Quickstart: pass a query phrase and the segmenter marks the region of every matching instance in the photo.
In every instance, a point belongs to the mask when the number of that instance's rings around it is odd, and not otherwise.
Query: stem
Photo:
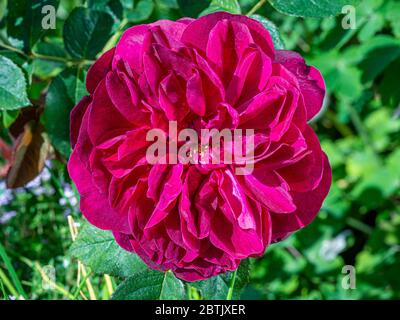
[[[194,287],[190,287],[191,291],[191,295],[193,300],[201,300],[201,297],[198,290],[195,288]]]
[[[8,297],[6,293],[5,289],[3,285],[3,282],[0,277],[0,285],[1,293],[3,294],[4,300],[8,300]]]
[[[266,2],[266,0],[261,0],[251,9],[250,10],[246,15],[249,16],[253,15],[256,11],[260,9]]]
[[[6,275],[0,267],[0,281],[6,286],[12,296],[13,295],[14,297],[18,297],[19,295],[17,291],[14,287],[11,282],[7,277]],[[6,294],[5,299],[7,296]]]
[[[86,271],[86,269],[84,265],[78,260],[78,271],[77,282],[79,287],[79,283],[80,275],[81,273],[84,278],[86,278],[86,281],[85,281],[87,289],[89,293],[89,296],[91,300],[97,300],[97,298],[89,277],[90,273]],[[78,231],[74,220],[70,214],[68,217],[68,222],[72,241],[75,241],[77,237],[78,233]],[[85,299],[85,297],[82,291],[80,292],[81,294]]]
[[[33,52],[32,51],[31,58],[41,59],[44,60],[48,60],[53,61],[66,63],[70,61],[69,60],[62,57],[54,56],[44,55]]]
[[[4,44],[5,43],[0,43],[0,47],[1,47],[10,51],[12,51],[24,56],[28,58],[30,57],[24,52],[23,51],[8,45]]]
[[[94,63],[96,61],[83,59],[81,60],[74,60],[62,57],[45,55],[33,52],[32,52],[29,58],[34,59],[48,60],[50,61],[61,62],[67,64],[68,66],[79,65],[77,66],[86,65],[90,65]]]
[[[2,259],[6,268],[8,271],[12,281],[15,287],[18,292],[18,294],[26,299],[28,297],[24,290],[16,272],[4,248],[0,242],[0,256]]]
[[[72,300],[76,300],[77,298],[81,293],[83,288],[86,284],[87,279],[89,279],[89,278],[92,274],[91,272],[90,274],[86,274],[88,275],[82,279],[78,285],[76,290],[74,294],[73,295],[74,299]]]
[[[336,117],[336,115],[330,110],[329,109],[326,113],[326,115],[327,119],[331,121],[336,130],[344,137],[352,136],[353,134],[352,130],[345,124],[340,122]]]
[[[62,57],[56,56],[44,55],[37,53],[33,52],[29,55],[24,52],[23,51],[16,48],[3,43],[0,43],[0,47],[10,51],[15,52],[23,56],[28,59],[37,59],[53,61],[66,63],[66,64],[70,66],[75,65],[82,65],[89,64],[89,65],[94,63],[94,61],[90,60],[74,60]]]
[[[192,300],[191,290],[191,286],[188,284],[186,284],[186,288],[187,298],[188,300]]]
[[[106,285],[107,291],[110,298],[113,294],[114,290],[113,285],[111,279],[111,277],[107,274],[105,274],[104,277]]]
[[[228,293],[226,299],[227,300],[232,300],[232,299],[235,283],[237,272],[237,268],[233,273],[231,279],[230,278],[230,283]]]
[[[348,225],[370,236],[373,230],[371,227],[363,222],[353,218],[349,217],[346,221]]]
[[[74,299],[74,296],[71,294],[64,288],[48,277],[48,276],[42,268],[39,263],[35,262],[34,265],[35,269],[38,271],[42,278],[42,280],[52,286],[53,288],[64,296],[72,300]]]

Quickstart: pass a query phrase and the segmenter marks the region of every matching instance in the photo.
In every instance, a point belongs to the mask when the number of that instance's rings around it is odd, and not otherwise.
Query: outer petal
[[[124,32],[115,49],[115,53],[112,65],[114,69],[120,61],[126,62],[129,67],[137,73],[141,73],[143,69],[142,64],[143,50],[143,46],[144,38],[146,33],[149,29],[149,25],[139,25],[128,29]]]
[[[261,167],[254,170],[252,174],[244,176],[245,184],[256,199],[273,212],[278,213],[289,213],[296,210],[296,206],[288,190],[287,186],[275,172],[269,172]]]
[[[129,234],[126,234],[118,232],[113,232],[113,235],[115,239],[119,246],[120,246],[127,251],[132,252],[133,250],[132,246],[130,242],[130,238]]]
[[[84,115],[86,112],[91,101],[90,97],[85,96],[81,100],[72,110],[70,114],[70,139],[72,148],[74,148],[76,143],[78,139],[79,133]]]
[[[305,140],[307,144],[308,154],[298,161],[291,165],[286,166],[278,170],[279,173],[288,184],[292,191],[301,192],[305,192],[313,189],[320,184],[324,169],[324,159],[318,138],[312,129],[308,125],[303,133]]]
[[[113,63],[113,68],[116,68],[118,62],[122,60],[128,64],[131,70],[138,74],[143,73],[143,57],[144,53],[148,48],[151,43],[167,44],[170,47],[175,47],[179,46],[181,36],[186,27],[188,21],[177,22],[166,20],[161,20],[152,24],[135,26],[128,29],[124,32],[116,47]],[[152,29],[154,29],[154,33],[150,35],[152,39],[148,38],[148,32],[152,33]]]
[[[282,64],[286,68],[294,74],[298,80],[302,94],[303,94],[305,104],[307,111],[307,119],[310,120],[319,112],[323,104],[326,89],[324,80],[320,72],[314,67],[307,66],[301,55],[293,51],[277,50],[276,53],[275,62]]]
[[[98,86],[94,94],[91,107],[88,111],[89,115],[88,124],[88,133],[91,140],[94,145],[99,145],[107,140],[123,134],[132,128],[132,124],[127,121],[127,120],[118,110],[113,104],[107,92],[105,78]]]
[[[79,149],[77,146],[72,154],[68,163],[68,170],[71,177],[75,183],[81,196],[81,200],[80,207],[83,214],[90,223],[101,229],[110,230],[121,232],[128,234],[130,232],[127,215],[118,213],[110,207],[106,194],[102,194],[96,187],[92,180],[92,174],[79,158]]]
[[[323,153],[324,168],[323,175],[320,184],[314,190],[303,193],[299,193],[295,192],[292,194],[294,202],[296,205],[297,209],[294,213],[282,215],[283,214],[272,214],[273,241],[284,236],[284,235],[302,228],[311,222],[319,211],[325,198],[329,191],[332,177],[331,170],[327,156]]]
[[[224,12],[217,12],[199,18],[190,23],[182,35],[182,42],[187,45],[192,46],[204,52],[206,51],[209,35],[211,31],[217,23],[224,19],[227,20],[234,21],[245,24],[250,30],[252,36],[256,44],[261,47],[264,52],[272,58],[274,57],[274,47],[271,36],[265,27],[263,27],[261,23],[257,21],[241,15],[234,15]]]
[[[112,60],[115,52],[115,48],[113,48],[103,54],[91,67],[88,72],[87,77],[86,86],[89,93],[93,94],[96,88],[100,82],[104,79],[107,74],[111,69]]]

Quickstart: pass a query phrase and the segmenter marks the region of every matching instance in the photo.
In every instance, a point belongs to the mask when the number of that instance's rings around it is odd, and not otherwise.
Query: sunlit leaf
[[[86,223],[79,233],[77,239],[72,245],[69,251],[70,255],[78,259],[93,270],[92,271],[99,274],[105,273],[110,275],[124,278],[146,269],[146,265],[133,253],[128,252],[121,248],[116,242],[111,232],[99,229]]]
[[[124,282],[118,286],[112,298],[114,300],[181,300],[185,298],[185,292],[183,283],[178,279],[169,271],[164,273],[148,269],[134,274]]]
[[[2,56],[0,56],[0,110],[7,110],[18,109],[30,105],[30,101],[28,99],[26,89],[26,81],[23,73],[20,68],[9,59]]]

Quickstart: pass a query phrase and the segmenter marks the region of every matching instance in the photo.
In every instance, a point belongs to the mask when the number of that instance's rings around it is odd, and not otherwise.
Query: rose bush
[[[150,267],[160,270],[172,270],[177,277],[189,281],[204,279],[236,268],[242,259],[262,255],[269,244],[280,240],[311,222],[320,209],[331,183],[331,170],[327,159],[314,132],[307,123],[321,109],[325,93],[324,80],[317,69],[307,66],[299,54],[288,51],[275,50],[269,32],[258,22],[247,17],[218,12],[196,19],[182,19],[175,22],[165,20],[146,25],[135,26],[125,31],[116,47],[102,55],[89,71],[87,77],[87,88],[90,95],[83,98],[71,113],[71,142],[73,151],[67,166],[81,196],[81,211],[90,223],[102,229],[112,230],[117,241],[122,247],[139,255]],[[167,129],[170,120],[178,121],[178,128],[255,129],[255,166],[252,174],[241,176],[234,175],[234,165],[218,166],[147,164],[146,151],[150,143],[146,141],[146,133],[153,128]]]

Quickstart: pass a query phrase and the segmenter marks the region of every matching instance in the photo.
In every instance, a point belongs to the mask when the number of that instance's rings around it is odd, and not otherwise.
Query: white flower
[[[46,193],[46,188],[42,186],[40,186],[35,188],[34,188],[31,190],[33,194],[37,196],[37,197]]]
[[[10,212],[5,212],[0,215],[0,224],[5,224],[9,221],[18,214],[17,213],[16,211],[8,211]]]
[[[27,188],[31,189],[40,187],[41,183],[40,175],[39,175],[27,184],[26,187]]]
[[[62,264],[64,268],[68,268],[70,264],[70,260],[66,259],[63,259],[63,260]]]
[[[51,178],[51,174],[48,168],[46,167],[45,167],[40,175],[42,181],[45,182],[49,181]]]
[[[9,204],[12,201],[13,197],[12,192],[9,190],[1,190],[0,188],[0,206],[5,206]]]
[[[347,236],[351,233],[348,230],[341,233],[334,238],[332,239],[328,239],[323,241],[319,253],[322,258],[327,261],[331,261],[335,259],[346,247],[347,243],[346,240]]]

